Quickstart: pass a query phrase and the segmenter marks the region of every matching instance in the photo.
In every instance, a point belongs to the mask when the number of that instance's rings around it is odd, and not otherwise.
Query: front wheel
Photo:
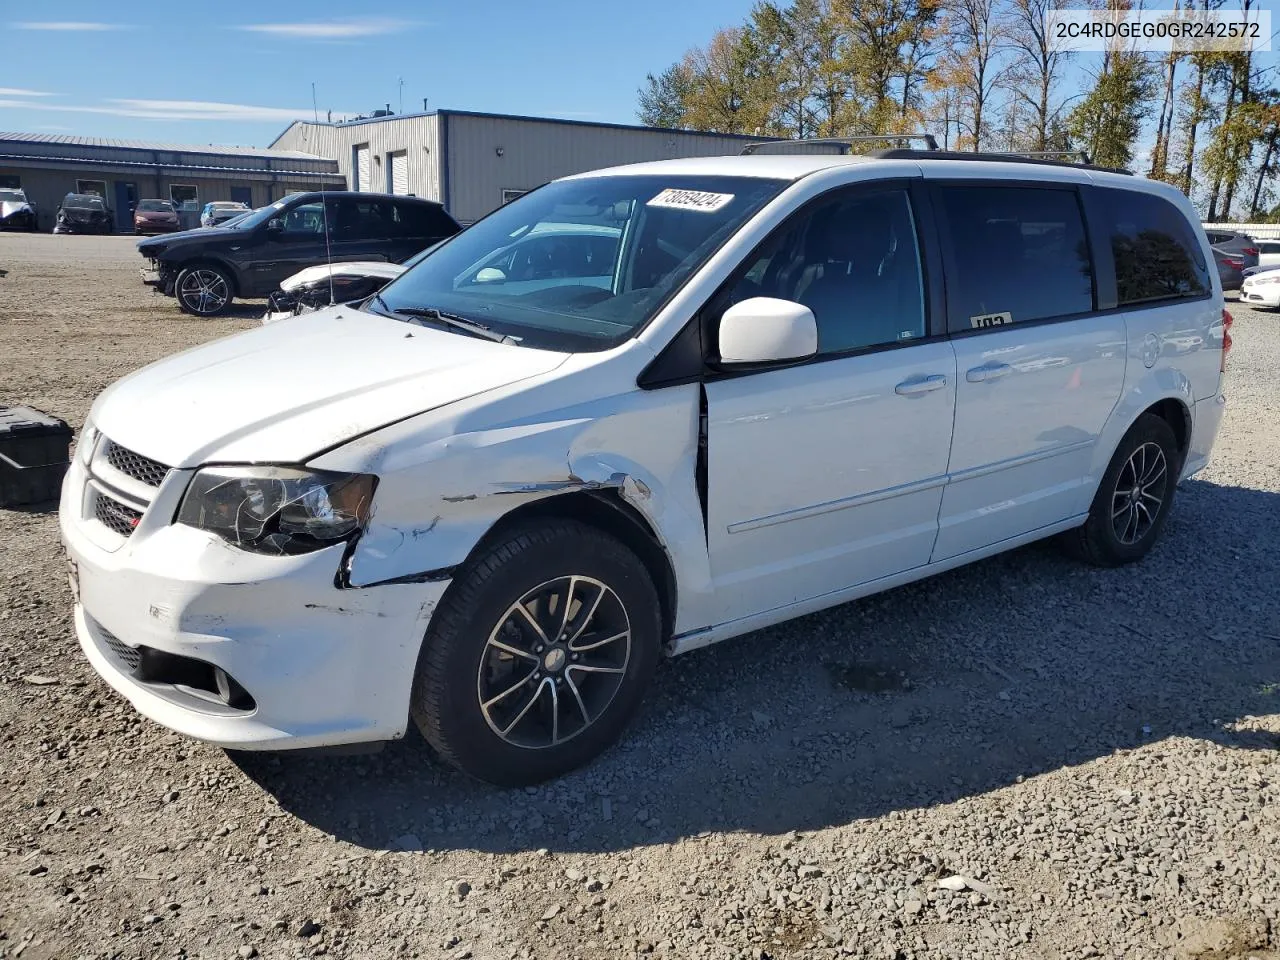
[[[594,528],[570,520],[551,520],[511,529],[461,572],[435,612],[422,647],[414,683],[412,714],[423,735],[444,759],[472,776],[502,786],[530,785],[562,774],[594,758],[619,736],[642,698],[659,658],[662,624],[657,592],[643,563],[620,541]]]
[[[1097,566],[1112,567],[1134,562],[1144,557],[1157,540],[1170,511],[1181,464],[1176,438],[1167,422],[1153,414],[1143,414],[1122,439],[1103,477],[1084,526],[1064,534],[1064,542],[1072,554]]]
[[[175,284],[175,295],[182,311],[196,316],[209,317],[223,314],[232,302],[232,288],[230,279],[222,269],[207,263],[181,269],[177,276]]]

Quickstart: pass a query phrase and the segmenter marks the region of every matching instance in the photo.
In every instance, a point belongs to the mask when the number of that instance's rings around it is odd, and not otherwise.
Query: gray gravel
[[[372,757],[227,755],[144,722],[83,663],[72,636],[54,515],[32,511],[0,514],[0,958],[288,957],[607,958],[641,955],[720,958],[1280,958],[1280,418],[1280,316],[1237,308],[1228,415],[1210,469],[1181,487],[1164,540],[1143,564],[1112,572],[1080,567],[1044,544],[670,661],[627,739],[592,767],[542,788],[502,792],[465,780],[439,764],[416,736]],[[253,324],[251,307],[232,320],[194,321],[142,290],[127,239],[0,237],[0,399],[39,405],[77,425],[106,382],[157,356]]]

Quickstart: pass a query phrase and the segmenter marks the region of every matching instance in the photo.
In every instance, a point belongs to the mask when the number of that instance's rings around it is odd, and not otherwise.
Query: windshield
[[[103,209],[104,205],[102,200],[96,196],[78,195],[68,195],[63,202],[63,207],[72,208],[98,210]]]
[[[463,317],[531,345],[570,350],[601,350],[617,344],[644,325],[679,287],[754,213],[780,192],[787,182],[757,178],[674,175],[622,175],[557,181],[517,199],[449,240],[383,289],[365,309],[394,311],[433,308]]]
[[[175,212],[173,207],[169,202],[160,200],[140,200],[136,209],[140,211],[153,212]]]
[[[252,229],[278,215],[286,205],[286,201],[282,199],[273,203],[237,217],[234,221],[228,221],[221,226],[230,227],[234,229]]]
[[[20,190],[0,189],[0,202],[19,202],[26,203],[26,196]]]

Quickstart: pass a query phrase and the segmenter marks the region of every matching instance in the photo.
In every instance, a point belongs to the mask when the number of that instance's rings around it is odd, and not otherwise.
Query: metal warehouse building
[[[344,189],[344,179],[335,160],[295,150],[183,145],[69,136],[0,132],[0,187],[20,187],[37,209],[40,230],[51,230],[58,205],[67,193],[97,193],[114,212],[117,230],[132,231],[132,210],[139,199],[160,198],[183,204],[189,215],[211,200],[238,200],[256,208],[290,193],[321,188]]]
[[[597,168],[653,160],[738,153],[744,144],[758,138],[623,125],[444,110],[417,114],[372,117],[343,122],[296,121],[271,144],[272,148],[334,158],[349,189],[414,195],[440,201],[461,223],[470,223],[517,196],[552,179]]]

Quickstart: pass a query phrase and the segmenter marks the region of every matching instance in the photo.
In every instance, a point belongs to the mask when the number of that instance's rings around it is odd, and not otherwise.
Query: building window
[[[21,179],[19,175],[4,174],[0,174],[0,189],[21,189]]]
[[[514,200],[528,192],[526,189],[503,188],[501,192],[502,202],[504,205]]]
[[[176,207],[180,208],[188,203],[198,204],[198,191],[196,185],[178,184],[171,184],[169,188],[170,199]]]
[[[83,195],[95,195],[101,198],[105,201],[106,197],[106,186],[104,181],[92,180],[76,180],[76,193]]]

